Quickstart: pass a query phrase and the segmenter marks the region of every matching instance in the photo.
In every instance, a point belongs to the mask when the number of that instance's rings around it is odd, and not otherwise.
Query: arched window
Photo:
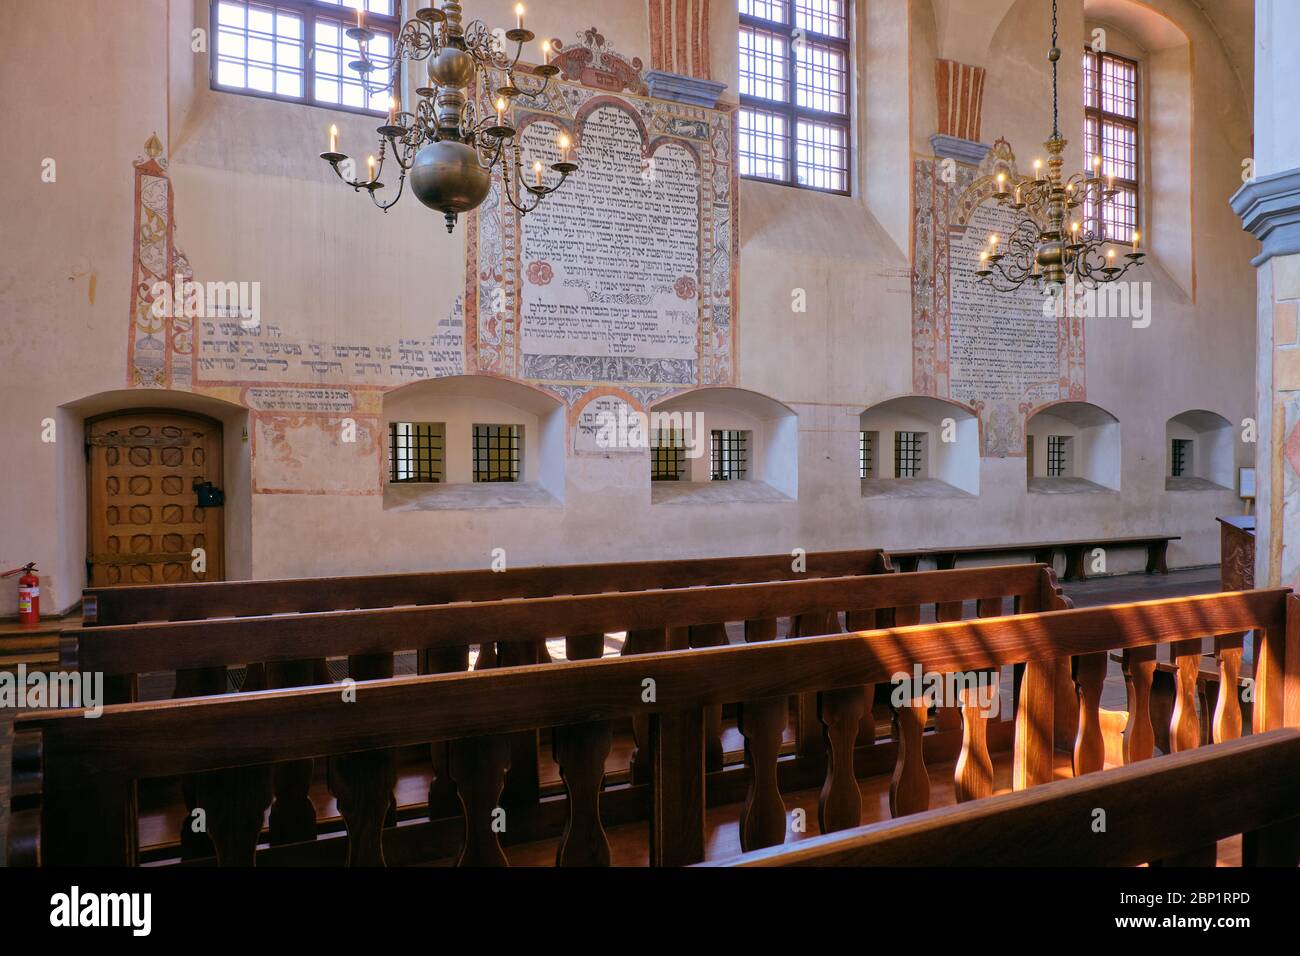
[[[564,410],[559,400],[522,384],[493,376],[457,376],[416,383],[385,393],[383,407],[385,426],[385,462],[384,507],[421,510],[550,505],[564,499]]]
[[[1170,490],[1218,490],[1231,489],[1234,485],[1234,430],[1229,420],[1215,413],[1202,410],[1191,410],[1169,419],[1166,426],[1166,487]]]
[[[863,495],[867,497],[937,497],[979,494],[979,428],[977,418],[965,407],[931,397],[907,396],[883,402],[863,412],[860,418],[858,469]]]
[[[648,415],[652,503],[699,501],[787,501],[797,497],[798,447],[797,415],[782,403],[758,393],[736,388],[702,388],[676,396],[653,406]]]
[[[1079,402],[1062,402],[1042,409],[1030,417],[1027,424],[1026,443],[1028,490],[1032,493],[1095,493],[1120,490],[1121,450],[1119,421],[1110,413],[1095,405]]]

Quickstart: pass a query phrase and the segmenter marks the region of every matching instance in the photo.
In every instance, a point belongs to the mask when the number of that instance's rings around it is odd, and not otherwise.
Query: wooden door
[[[223,580],[223,508],[199,508],[194,487],[196,480],[222,487],[221,425],[208,419],[171,412],[140,411],[100,418],[87,424],[88,492],[88,577],[91,586],[151,584]],[[201,574],[193,569],[195,548],[203,548],[206,568]]]

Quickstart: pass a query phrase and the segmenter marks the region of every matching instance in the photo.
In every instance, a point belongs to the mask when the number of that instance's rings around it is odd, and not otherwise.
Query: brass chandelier
[[[1006,174],[999,171],[994,197],[1000,206],[1023,214],[1011,234],[1003,239],[995,234],[981,253],[976,278],[999,292],[1014,292],[1029,283],[1035,286],[1045,283],[1050,290],[1061,287],[1069,279],[1087,289],[1118,280],[1143,261],[1145,254],[1139,250],[1139,233],[1133,233],[1131,250],[1124,255],[1124,265],[1118,265],[1115,245],[1107,236],[1101,205],[1117,195],[1112,179],[1104,183],[1101,174],[1101,156],[1094,157],[1092,173],[1076,173],[1062,181],[1063,153],[1067,143],[1059,131],[1058,66],[1061,54],[1058,44],[1058,3],[1052,0],[1052,45],[1048,55],[1052,65],[1053,131],[1045,146],[1049,154],[1046,177],[1041,176],[1041,163],[1036,162],[1034,179],[1022,179],[1009,189]],[[1093,216],[1072,217],[1074,209],[1095,210]]]
[[[459,214],[477,208],[490,192],[493,170],[501,166],[504,196],[522,216],[555,191],[577,170],[569,137],[561,133],[556,144],[559,160],[549,164],[549,175],[540,159],[531,164],[531,177],[526,176],[518,131],[505,117],[515,96],[540,96],[560,69],[550,62],[551,42],[545,42],[541,64],[533,67],[526,86],[515,76],[524,46],[536,38],[524,25],[524,6],[517,3],[514,29],[490,31],[479,19],[463,25],[461,2],[449,0],[420,9],[401,26],[391,57],[382,62],[368,50],[376,34],[364,24],[364,0],[358,0],[357,25],[345,31],[358,45],[361,57],[348,65],[360,75],[366,104],[375,96],[390,93],[387,122],[379,126],[377,156],[369,155],[365,179],[344,173],[349,157],[338,150],[338,127],[331,126],[329,150],[320,154],[344,183],[367,194],[385,212],[401,199],[408,177],[415,197],[426,206],[444,213],[449,233],[453,230]],[[427,61],[428,86],[417,88],[414,109],[402,109],[402,65],[407,61]],[[474,93],[494,71],[505,79],[491,94],[493,110],[480,117]],[[390,160],[398,167],[397,194],[389,201],[380,200],[384,171]],[[387,75],[386,81],[371,81],[374,72]]]

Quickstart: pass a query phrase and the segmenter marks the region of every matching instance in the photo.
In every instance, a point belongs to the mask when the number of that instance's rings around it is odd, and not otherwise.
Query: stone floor
[[[1219,587],[1218,567],[1174,571],[1166,576],[1137,574],[1099,578],[1064,585],[1066,593],[1080,606],[1092,606],[1109,603],[1149,600],[1217,591]],[[15,710],[0,707],[0,866],[4,863],[6,829],[9,813],[10,756]],[[1126,705],[1123,681],[1117,665],[1112,664],[1107,680],[1102,702],[1103,707],[1122,710]],[[551,652],[558,657],[562,652],[563,642],[556,642]],[[613,637],[607,643],[609,651],[615,651],[620,642]],[[160,692],[157,696],[166,696],[165,687],[150,688]]]

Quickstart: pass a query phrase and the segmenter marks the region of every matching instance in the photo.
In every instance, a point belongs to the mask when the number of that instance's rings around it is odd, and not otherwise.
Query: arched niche
[[[775,399],[753,391],[729,387],[705,387],[674,396],[652,406],[649,413],[651,455],[653,460],[656,430],[680,429],[684,447],[678,480],[651,480],[651,499],[653,503],[717,502],[722,501],[783,502],[798,498],[798,416],[792,409]],[[743,463],[737,476],[735,463]]]
[[[1219,414],[1204,410],[1190,410],[1170,418],[1166,423],[1165,452],[1166,489],[1171,490],[1230,490],[1234,485],[1235,451],[1234,430],[1231,422]]]
[[[513,380],[488,375],[467,375],[424,380],[386,392],[383,397],[384,509],[443,510],[514,507],[550,506],[564,501],[566,412],[561,402],[547,393]],[[475,481],[475,426],[503,426],[514,429],[518,462],[516,481]],[[413,457],[408,449],[418,442],[438,444],[438,468],[411,476],[409,467],[394,480],[394,455],[408,461]],[[416,439],[404,426],[434,426]],[[404,431],[394,448],[394,425]]]
[[[980,445],[978,418],[965,406],[937,398],[922,396],[904,396],[879,403],[861,413],[858,456],[862,495],[868,497],[958,497],[979,495]]]
[[[1121,440],[1119,419],[1099,406],[1083,402],[1062,402],[1042,408],[1029,417],[1026,430],[1027,474],[1028,490],[1032,493],[1102,493],[1119,491],[1121,475]]]
[[[70,608],[87,582],[88,488],[87,423],[113,415],[136,412],[180,413],[220,424],[222,455],[219,470],[206,477],[224,492],[222,511],[222,539],[224,580],[245,580],[252,577],[252,482],[249,437],[249,410],[245,406],[193,392],[158,388],[101,391],[64,404],[56,408],[56,452],[59,462],[56,477],[59,550],[56,568],[44,568],[58,585],[48,606],[51,612]]]

